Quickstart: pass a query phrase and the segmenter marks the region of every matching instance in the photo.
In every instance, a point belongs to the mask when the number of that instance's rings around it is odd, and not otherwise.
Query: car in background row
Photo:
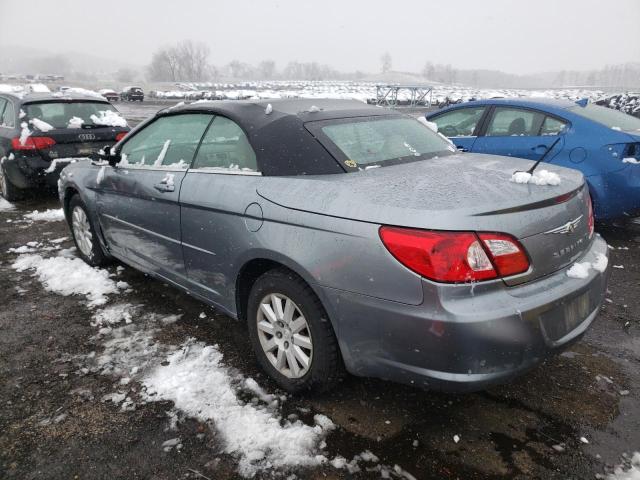
[[[113,102],[117,102],[120,98],[119,94],[115,91],[111,89],[102,89],[97,92],[108,100],[108,101]]]
[[[130,129],[125,120],[108,101],[97,96],[74,93],[35,93],[23,95],[0,93],[0,194],[9,201],[19,200],[31,189],[47,186],[55,187],[61,170],[74,158],[91,156],[106,145],[112,145],[124,137]]]
[[[497,99],[474,101],[425,115],[427,120],[436,124],[438,132],[450,138],[459,150],[468,152],[517,157],[538,161],[551,148],[543,161],[580,170],[586,178],[597,220],[603,222],[632,218],[640,215],[640,119],[615,110],[591,104],[584,100],[579,101],[519,98],[515,99]]]
[[[163,110],[140,125],[103,156],[100,166],[86,161],[67,166],[61,174],[59,196],[81,258],[94,267],[114,258],[175,286],[248,324],[248,336],[262,368],[287,391],[330,388],[340,378],[343,367],[355,375],[385,378],[425,388],[456,390],[476,390],[514,377],[579,339],[595,319],[603,302],[609,272],[607,243],[593,231],[593,217],[583,175],[579,171],[553,166],[549,167],[562,181],[553,187],[512,183],[512,172],[529,168],[533,162],[514,158],[458,154],[450,142],[409,116],[356,101],[285,99],[281,100],[199,102]],[[581,262],[582,275],[571,277],[575,262]]]
[[[144,99],[144,93],[141,87],[132,86],[128,86],[123,89],[120,94],[120,100],[125,101],[138,101],[142,102]]]

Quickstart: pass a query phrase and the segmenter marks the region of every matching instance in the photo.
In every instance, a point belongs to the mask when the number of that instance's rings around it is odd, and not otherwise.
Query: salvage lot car
[[[73,93],[15,95],[3,92],[0,96],[0,175],[0,195],[11,201],[19,199],[30,189],[56,185],[60,170],[73,158],[86,157],[106,145],[112,145],[123,137],[130,129],[125,121],[107,100],[93,96]]]
[[[539,159],[553,146],[545,160],[554,164],[577,169],[585,175],[594,206],[596,220],[601,221],[611,221],[640,215],[640,126],[640,119],[615,110],[591,104],[584,100],[578,101],[543,99],[494,99],[470,102],[426,115],[427,120],[436,124],[440,133],[452,139],[457,147],[464,151],[488,154],[505,155],[535,160]]]
[[[270,102],[202,102],[164,110],[143,123],[104,156],[110,165],[85,163],[70,164],[62,173],[58,192],[80,256],[90,265],[101,265],[114,258],[179,287],[228,314],[247,321],[251,343],[264,370],[288,391],[331,388],[344,368],[353,374],[383,378],[429,388],[470,391],[508,380],[576,341],[595,319],[604,296],[609,270],[607,244],[593,231],[593,213],[583,175],[574,170],[550,166],[562,182],[551,186],[511,183],[512,172],[531,167],[527,160],[481,155],[460,155],[451,144],[409,116],[351,101],[278,100]]]

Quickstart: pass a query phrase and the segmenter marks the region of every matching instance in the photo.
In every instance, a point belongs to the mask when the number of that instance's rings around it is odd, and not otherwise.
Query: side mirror
[[[115,167],[119,163],[121,159],[121,155],[113,150],[112,147],[107,145],[100,149],[97,154],[97,158],[99,162],[108,162],[109,166]]]

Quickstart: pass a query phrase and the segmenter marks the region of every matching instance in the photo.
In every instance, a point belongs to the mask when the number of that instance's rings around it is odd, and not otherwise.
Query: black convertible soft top
[[[222,115],[236,122],[245,132],[256,154],[258,165],[263,175],[280,176],[344,173],[345,169],[339,163],[303,125],[308,122],[341,118],[388,115],[397,115],[397,113],[384,108],[371,106],[355,100],[310,99],[276,99],[256,101],[251,100],[235,101],[199,101],[189,104],[174,107],[158,112],[157,116],[191,112],[204,112]]]

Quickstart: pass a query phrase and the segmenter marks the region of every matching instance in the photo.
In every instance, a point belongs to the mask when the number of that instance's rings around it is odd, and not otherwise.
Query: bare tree
[[[382,69],[382,73],[386,73],[392,70],[392,58],[389,52],[385,52],[381,57]]]
[[[210,69],[208,63],[208,59],[210,52],[209,47],[204,43],[187,40],[181,42],[174,46],[162,48],[153,54],[151,63],[147,69],[148,76],[151,80],[162,81],[195,81],[204,80],[210,73]]]
[[[276,63],[272,60],[267,60],[260,62],[257,69],[259,78],[265,80],[271,79],[275,76],[276,70]]]

